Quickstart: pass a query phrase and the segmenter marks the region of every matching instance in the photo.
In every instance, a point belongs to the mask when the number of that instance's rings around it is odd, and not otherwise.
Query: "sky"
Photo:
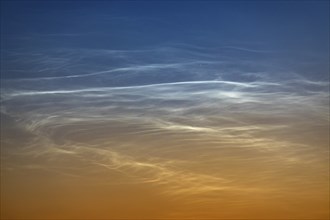
[[[329,219],[329,1],[289,1],[1,1],[1,94],[0,98],[1,128],[1,219],[232,219]]]

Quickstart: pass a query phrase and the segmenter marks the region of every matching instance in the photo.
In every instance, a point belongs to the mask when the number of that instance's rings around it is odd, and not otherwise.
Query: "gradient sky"
[[[329,1],[1,1],[1,219],[232,219],[329,219]]]

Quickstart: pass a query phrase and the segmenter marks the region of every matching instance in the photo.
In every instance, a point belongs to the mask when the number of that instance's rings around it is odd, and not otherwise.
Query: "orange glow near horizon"
[[[313,136],[318,136],[318,140],[309,140],[307,135],[297,137],[291,128],[271,139],[267,138],[265,126],[245,126],[225,128],[214,131],[196,131],[189,128],[168,126],[147,135],[142,133],[150,128],[146,129],[147,124],[136,125],[118,122],[114,122],[104,127],[71,127],[71,133],[62,128],[57,135],[64,135],[58,138],[59,144],[48,146],[32,145],[14,153],[3,151],[1,187],[2,219],[160,219],[208,219],[326,219],[328,215],[329,194],[328,181],[328,158],[326,145],[327,137],[326,132],[314,131]],[[112,130],[116,132],[113,141],[101,137]],[[60,143],[67,134],[71,135],[67,142],[73,144],[64,146]],[[6,128],[12,123],[8,117],[2,127]],[[288,142],[287,136],[295,138],[295,142]],[[15,134],[2,132],[7,137]],[[95,135],[87,135],[87,130]]]

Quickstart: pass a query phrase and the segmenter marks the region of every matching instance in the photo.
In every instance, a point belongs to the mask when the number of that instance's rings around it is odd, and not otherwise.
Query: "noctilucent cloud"
[[[1,219],[241,219],[329,219],[329,1],[310,1],[1,1]]]

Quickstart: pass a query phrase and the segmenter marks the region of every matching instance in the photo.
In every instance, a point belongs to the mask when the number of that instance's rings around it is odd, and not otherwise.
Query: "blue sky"
[[[259,42],[266,44],[272,48],[282,48],[311,49],[325,51],[328,43],[328,9],[329,5],[328,1],[236,1],[232,2],[220,1],[156,1],[98,1],[94,2],[84,1],[3,1],[2,6],[3,34],[15,34],[23,36],[29,34],[62,34],[111,33],[119,31],[139,31],[140,42],[135,39],[137,44],[142,43],[147,44],[142,38],[150,39],[151,43],[159,43],[165,41],[190,41],[202,36],[215,37],[220,41]],[[80,46],[93,46],[93,42],[80,41]],[[106,45],[112,46],[110,42],[102,42]],[[62,39],[64,44],[66,39]],[[125,20],[118,21],[121,18]]]
[[[180,44],[184,43],[218,49],[219,54],[223,52],[219,47],[229,47],[244,48],[250,50],[270,51],[275,52],[277,57],[292,63],[308,60],[313,60],[317,61],[313,68],[318,72],[311,75],[327,79],[329,38],[329,5],[328,1],[237,1],[233,2],[219,1],[156,1],[98,1],[94,2],[84,1],[2,1],[2,51],[9,49],[26,51],[49,50],[61,48],[74,49],[143,49],[168,44]],[[238,54],[234,56],[253,56],[254,54]],[[2,77],[12,77],[3,70]]]

